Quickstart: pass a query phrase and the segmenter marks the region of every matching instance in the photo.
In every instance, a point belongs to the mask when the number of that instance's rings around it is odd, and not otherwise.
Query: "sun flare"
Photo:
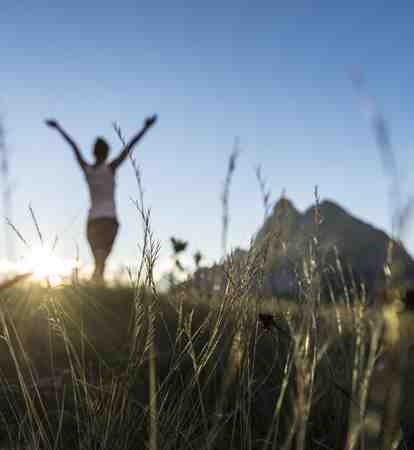
[[[25,260],[23,266],[24,266],[24,270],[32,273],[32,279],[41,282],[46,282],[51,285],[56,286],[62,283],[64,279],[70,276],[76,266],[76,262],[61,259],[50,250],[44,247],[38,247],[33,249]]]

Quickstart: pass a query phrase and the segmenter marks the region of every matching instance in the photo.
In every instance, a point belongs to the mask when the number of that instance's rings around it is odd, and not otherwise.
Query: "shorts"
[[[90,245],[93,253],[96,251],[102,251],[109,254],[112,249],[113,244],[116,237],[119,226],[118,222],[116,218],[97,218],[88,220],[87,225],[87,238]]]

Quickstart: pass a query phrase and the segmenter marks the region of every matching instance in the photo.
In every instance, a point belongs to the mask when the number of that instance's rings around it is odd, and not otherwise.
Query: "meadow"
[[[304,272],[296,278],[301,294],[296,298],[269,298],[263,295],[262,286],[265,264],[271,246],[283,244],[281,230],[277,227],[248,251],[227,254],[229,190],[237,156],[235,151],[230,158],[222,200],[223,210],[222,244],[224,257],[219,274],[222,284],[218,289],[209,289],[196,274],[183,283],[171,274],[169,290],[160,294],[154,281],[154,270],[160,248],[151,231],[150,211],[144,208],[139,169],[135,166],[140,195],[137,207],[144,231],[138,267],[127,286],[95,287],[75,277],[70,283],[44,286],[28,281],[5,287],[0,291],[1,401],[0,411],[1,449],[189,449],[301,450],[308,449],[382,450],[410,448],[411,432],[414,423],[411,396],[414,391],[412,340],[414,332],[414,320],[404,287],[394,280],[390,269],[382,291],[372,294],[347,276],[338,256],[335,275],[341,288],[327,296],[323,281],[323,265],[318,247],[319,217],[315,207],[315,232],[303,257]],[[269,196],[259,170],[257,175],[263,197],[265,217],[269,210]],[[180,270],[180,252],[185,250],[184,241],[172,240],[176,265]],[[391,260],[384,262],[385,267],[392,267]]]
[[[1,331],[1,448],[60,449],[195,449],[377,449],[408,448],[413,415],[410,400],[414,385],[409,348],[414,328],[412,313],[404,308],[396,290],[391,292],[390,301],[369,308],[363,292],[348,290],[348,300],[326,304],[318,303],[316,278],[308,284],[307,298],[299,303],[291,300],[261,298],[256,289],[263,252],[249,253],[242,267],[237,268],[237,282],[229,282],[224,293],[208,296],[190,283],[179,284],[165,294],[156,293],[150,276],[153,258],[148,246],[144,264],[148,267],[144,283],[129,287],[97,288],[75,283],[58,287],[43,287],[33,284],[2,290],[0,311]],[[230,259],[225,273],[232,280],[232,268]]]

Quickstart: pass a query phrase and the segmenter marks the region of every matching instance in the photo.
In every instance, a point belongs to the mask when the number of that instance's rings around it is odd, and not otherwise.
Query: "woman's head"
[[[109,146],[105,139],[101,138],[103,137],[98,137],[95,142],[93,150],[93,153],[96,159],[96,162],[100,163],[105,161],[107,159],[109,152]]]

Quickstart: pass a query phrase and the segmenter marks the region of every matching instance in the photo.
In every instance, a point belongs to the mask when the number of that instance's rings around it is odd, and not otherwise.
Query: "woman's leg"
[[[103,282],[105,269],[106,261],[110,253],[111,249],[96,249],[94,253],[95,265],[95,270],[93,276],[94,281],[99,282]]]
[[[94,271],[91,279],[98,282],[99,274],[98,266],[99,262],[99,246],[100,248],[99,241],[99,223],[97,218],[93,220],[89,220],[87,224],[87,237],[94,260]]]
[[[116,219],[108,218],[101,218],[99,219],[94,219],[88,222],[87,231],[87,235],[88,239],[94,259],[95,265],[95,269],[91,280],[101,284],[104,280],[104,276],[106,261],[111,252],[115,238],[116,238],[118,227],[118,223]]]

